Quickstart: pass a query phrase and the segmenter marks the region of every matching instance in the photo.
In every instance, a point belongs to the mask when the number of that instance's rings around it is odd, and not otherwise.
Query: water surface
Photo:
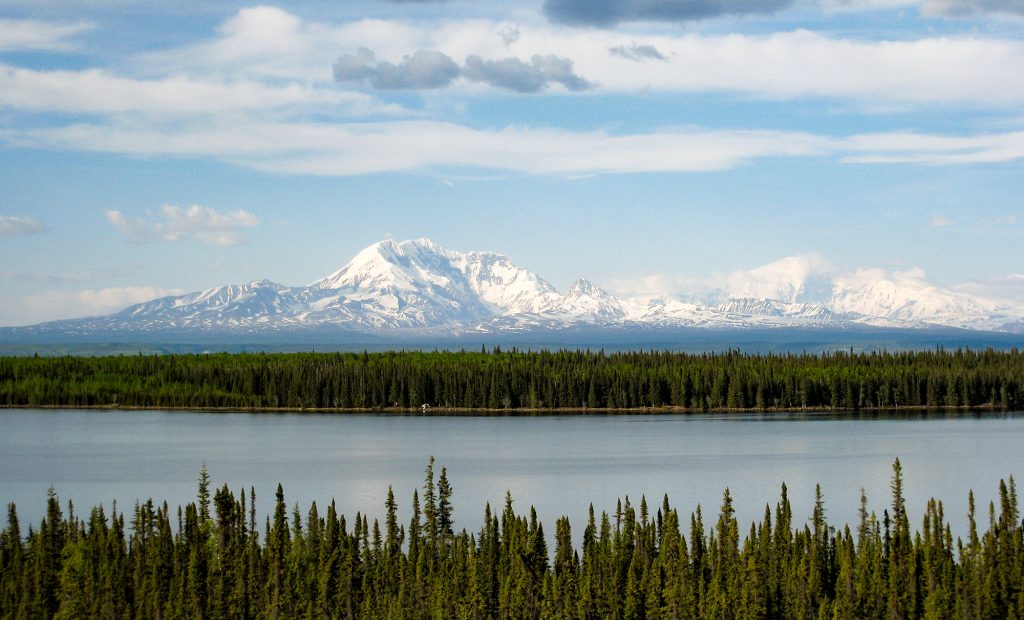
[[[423,469],[431,454],[453,483],[457,527],[479,529],[484,503],[500,508],[509,489],[521,511],[533,504],[550,531],[558,515],[570,516],[578,540],[590,504],[613,513],[617,499],[628,495],[636,504],[644,494],[655,509],[664,494],[687,515],[700,503],[711,521],[717,513],[724,488],[729,487],[743,528],[763,515],[765,503],[775,504],[783,481],[788,485],[798,521],[810,516],[815,483],[823,485],[828,519],[835,524],[855,522],[861,487],[879,514],[888,505],[891,464],[899,456],[904,467],[909,513],[915,528],[929,496],[942,499],[955,533],[966,532],[967,491],[974,488],[983,522],[987,521],[987,502],[995,496],[999,479],[1024,473],[1024,413],[1005,413],[887,416],[861,416],[822,414],[756,414],[506,417],[438,417],[334,414],[266,414],[139,411],[29,410],[0,410],[0,501],[17,503],[24,530],[42,516],[47,488],[53,484],[63,503],[72,499],[78,511],[116,499],[121,510],[149,497],[175,506],[194,499],[199,468],[205,462],[216,485],[227,483],[234,491],[255,486],[260,514],[267,513],[278,482],[283,484],[289,506],[297,502],[304,515],[313,499],[323,508],[332,498],[347,516],[359,511],[380,517],[388,485],[393,486],[405,520],[413,490],[423,485]]]

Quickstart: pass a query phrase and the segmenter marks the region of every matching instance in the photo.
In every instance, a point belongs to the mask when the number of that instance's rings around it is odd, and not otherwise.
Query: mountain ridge
[[[252,334],[321,329],[370,334],[399,331],[429,334],[506,333],[587,328],[616,329],[755,329],[770,328],[841,329],[859,327],[903,329],[951,328],[1024,334],[1024,309],[928,284],[921,271],[891,272],[867,269],[846,273],[819,256],[791,257],[732,276],[702,304],[664,298],[649,300],[618,298],[586,278],[579,278],[563,294],[536,273],[515,264],[508,256],[495,252],[464,252],[443,248],[427,238],[404,241],[384,240],[368,246],[337,270],[305,286],[291,287],[265,279],[155,299],[103,316],[58,321],[0,330],[0,334],[41,335],[104,333],[124,334],[196,330],[234,334]]]

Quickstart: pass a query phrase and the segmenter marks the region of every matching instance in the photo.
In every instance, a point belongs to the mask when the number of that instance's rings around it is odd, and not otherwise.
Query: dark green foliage
[[[314,502],[304,517],[296,506],[289,512],[280,486],[264,533],[256,531],[254,494],[235,496],[225,485],[211,492],[204,466],[197,500],[177,512],[176,533],[168,507],[136,504],[127,529],[124,514],[93,509],[86,520],[62,510],[52,489],[43,522],[23,536],[14,505],[9,506],[7,527],[0,533],[0,618],[457,618],[656,619],[661,618],[768,619],[1021,618],[1024,611],[1024,539],[1014,480],[1000,483],[998,506],[991,504],[988,530],[978,533],[972,498],[968,541],[954,543],[939,502],[929,501],[920,532],[912,533],[906,516],[901,465],[894,463],[891,506],[881,523],[867,509],[865,497],[856,531],[830,528],[820,488],[808,523],[795,526],[785,486],[773,514],[767,505],[763,520],[742,537],[727,489],[714,525],[706,528],[699,508],[689,517],[689,536],[683,533],[684,521],[665,496],[654,515],[642,497],[638,509],[625,498],[613,516],[591,513],[577,548],[567,517],[555,522],[553,555],[549,555],[543,527],[532,508],[526,516],[515,512],[510,494],[499,516],[486,507],[480,532],[451,531],[451,489],[444,468],[435,482],[432,459],[424,480],[422,509],[417,492],[408,532],[398,525],[393,494],[387,491],[385,530],[357,513],[350,529],[331,503],[323,517]]]
[[[681,410],[830,408],[847,410],[940,407],[1018,407],[1024,404],[1024,353],[1014,350],[1008,352],[959,350],[891,353],[838,352],[825,355],[745,355],[738,352],[691,354],[660,352],[603,353],[574,351],[540,352],[500,351],[491,352],[434,352],[247,354],[35,358],[0,358],[0,406],[116,406],[139,407],[417,410],[425,406],[443,409],[504,410],[677,408]]]

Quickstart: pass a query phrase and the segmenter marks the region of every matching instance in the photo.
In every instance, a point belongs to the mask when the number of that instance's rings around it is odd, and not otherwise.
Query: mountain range
[[[948,328],[1024,334],[1024,309],[1010,302],[983,298],[929,284],[920,272],[841,271],[818,256],[791,257],[747,272],[735,274],[719,287],[705,292],[702,300],[618,298],[587,279],[579,279],[563,293],[536,274],[493,252],[463,252],[446,249],[427,239],[401,241],[385,240],[367,247],[338,270],[305,286],[289,287],[263,279],[139,303],[111,315],[51,322],[0,330],[0,337],[86,336],[93,334],[124,337],[165,333],[217,333],[232,337],[317,331],[356,334],[429,334],[441,337],[474,334],[517,334],[578,329],[624,330],[635,329],[844,329],[861,328],[910,329]]]

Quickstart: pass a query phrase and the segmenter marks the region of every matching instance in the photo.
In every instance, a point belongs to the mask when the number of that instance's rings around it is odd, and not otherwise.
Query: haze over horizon
[[[346,3],[229,3],[0,0],[0,327],[107,313],[159,296],[266,278],[293,286],[319,279],[377,240],[428,237],[448,249],[498,251],[563,290],[584,275],[619,297],[684,296],[731,285],[760,268],[896,277],[1024,306],[1024,6],[1018,0],[779,0],[766,3],[614,0],[595,5],[577,0],[491,2],[354,0]]]

